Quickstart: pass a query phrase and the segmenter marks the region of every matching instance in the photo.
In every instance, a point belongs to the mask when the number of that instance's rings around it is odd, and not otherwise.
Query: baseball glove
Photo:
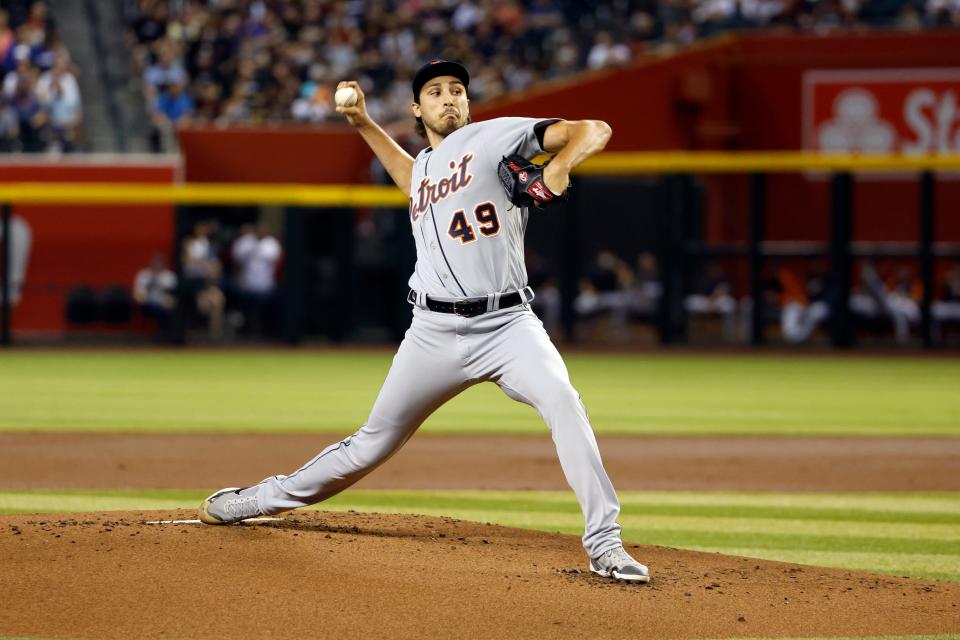
[[[566,192],[559,196],[551,192],[547,187],[543,179],[543,172],[546,164],[539,166],[519,155],[504,156],[500,162],[498,168],[499,177],[509,200],[518,207],[527,207],[534,206],[542,208],[562,200],[566,199]]]

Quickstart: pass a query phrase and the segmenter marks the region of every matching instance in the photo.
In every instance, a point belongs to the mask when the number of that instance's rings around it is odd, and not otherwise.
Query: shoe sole
[[[232,523],[223,521],[209,514],[208,509],[211,501],[215,498],[225,493],[241,489],[239,487],[222,489],[212,494],[205,499],[198,510],[198,517],[201,523],[209,525],[227,525]]]
[[[591,572],[603,578],[612,578],[619,581],[638,583],[648,583],[651,578],[648,576],[643,576],[627,575],[621,574],[616,571],[609,572],[594,568],[591,564],[590,569]]]

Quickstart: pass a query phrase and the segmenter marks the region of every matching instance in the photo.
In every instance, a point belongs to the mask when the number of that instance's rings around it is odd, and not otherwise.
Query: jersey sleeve
[[[487,150],[499,161],[501,157],[513,154],[518,154],[528,159],[544,153],[543,142],[544,132],[549,125],[559,121],[558,119],[546,119],[511,117],[505,117],[486,122],[491,129],[483,132]]]

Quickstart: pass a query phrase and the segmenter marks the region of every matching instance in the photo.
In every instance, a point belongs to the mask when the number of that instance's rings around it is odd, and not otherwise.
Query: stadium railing
[[[960,154],[936,155],[819,154],[800,152],[607,152],[591,159],[576,169],[575,176],[634,176],[658,174],[664,177],[667,228],[666,264],[661,267],[664,294],[658,323],[661,342],[670,343],[678,340],[677,321],[682,315],[683,261],[689,258],[722,255],[748,257],[750,265],[750,292],[753,300],[761,301],[761,269],[766,256],[828,256],[831,276],[839,290],[847,293],[832,302],[831,342],[836,346],[850,346],[853,341],[848,298],[851,287],[853,257],[912,256],[920,260],[923,289],[921,334],[925,346],[932,346],[931,315],[934,263],[937,257],[960,257],[960,245],[934,242],[935,211],[934,190],[937,172],[960,170]],[[153,204],[192,205],[283,205],[299,207],[406,207],[409,199],[392,187],[340,185],[313,186],[298,184],[216,184],[8,183],[0,185],[0,207],[2,214],[2,276],[0,280],[0,344],[11,344],[11,322],[9,269],[11,212],[13,204],[108,205]],[[852,241],[852,183],[854,173],[917,173],[920,177],[920,201],[918,205],[919,243],[858,243]],[[673,225],[681,225],[690,195],[689,186],[692,174],[750,174],[750,231],[748,244],[723,247],[689,245]],[[817,172],[830,175],[830,237],[827,243],[765,241],[766,177],[769,173]],[[577,216],[564,216],[565,255],[560,281],[564,304],[563,317],[568,336],[572,336],[575,317],[572,306],[577,286]],[[764,343],[763,304],[753,304],[752,344]],[[287,341],[296,342],[302,337],[302,327],[287,330]]]

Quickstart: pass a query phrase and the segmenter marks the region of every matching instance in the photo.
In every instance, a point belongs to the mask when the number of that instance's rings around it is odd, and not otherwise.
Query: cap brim
[[[417,73],[413,81],[414,95],[415,101],[419,102],[419,94],[423,87],[431,80],[437,77],[444,76],[451,76],[456,78],[462,82],[466,88],[469,84],[469,74],[464,66],[458,63],[450,61],[440,61],[423,66]]]

